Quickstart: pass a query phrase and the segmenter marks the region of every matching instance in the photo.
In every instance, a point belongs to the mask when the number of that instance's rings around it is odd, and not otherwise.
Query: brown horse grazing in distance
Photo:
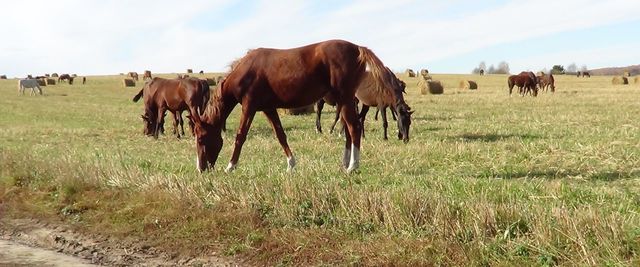
[[[525,93],[533,94],[535,91],[535,95],[537,95],[537,93],[538,87],[537,89],[538,81],[537,77],[534,72],[528,71],[524,71],[519,74],[520,75],[526,75],[532,79],[533,83],[530,83],[529,86],[524,88],[526,91],[523,93],[527,94]]]
[[[139,80],[139,76],[137,72],[128,72],[130,73],[126,74],[134,80],[137,81]]]
[[[508,77],[508,81],[509,93],[510,97],[514,86],[518,86],[519,90],[519,92],[522,96],[526,96],[525,95],[527,88],[531,88],[534,81],[530,76],[529,74],[521,74],[517,75],[512,75]],[[534,92],[533,96],[537,96],[537,89],[532,92]]]
[[[152,79],[152,76],[151,71],[147,70],[145,70],[143,76],[143,80]]]
[[[537,77],[540,91],[546,91],[550,88],[552,93],[556,92],[555,91],[555,82],[554,78],[552,74],[543,74]]]
[[[364,123],[370,106],[376,106],[380,110],[383,124],[384,134],[383,133],[384,140],[388,140],[387,130],[388,126],[388,122],[386,114],[386,109],[390,107],[395,110],[396,103],[394,97],[391,92],[391,90],[385,90],[383,91],[377,90],[376,91],[374,77],[368,73],[367,74],[359,86],[356,92],[356,97],[363,105],[359,115],[359,117],[362,127],[364,136]],[[410,122],[409,117],[401,118],[406,120],[402,122],[398,119],[398,138],[402,139],[406,144],[409,140],[409,134]],[[403,93],[404,93],[406,86],[404,82],[400,80],[394,75],[393,78],[397,79],[395,83],[399,84]],[[406,127],[400,127],[400,125],[406,125]],[[413,113],[411,110],[409,114]]]
[[[260,48],[251,50],[242,58],[232,64],[231,70],[211,99],[203,116],[191,116],[195,123],[197,162],[197,170],[202,171],[214,166],[223,144],[221,126],[237,104],[242,104],[242,113],[231,159],[225,171],[231,171],[237,166],[240,153],[256,111],[262,111],[270,122],[287,158],[288,169],[295,167],[295,160],[289,146],[276,109],[301,107],[312,104],[329,93],[334,98],[341,111],[341,120],[347,127],[345,144],[342,163],[349,173],[359,167],[360,153],[361,126],[357,118],[355,98],[356,90],[368,67],[373,74],[377,90],[390,90],[396,104],[398,116],[406,121],[410,118],[409,107],[404,101],[400,84],[371,50],[342,40],[332,40],[291,49],[278,49]]]
[[[62,82],[60,81],[65,81],[65,79],[68,83],[68,84],[72,85],[73,83],[74,78],[72,77],[68,74],[63,74],[58,77],[58,83]]]
[[[209,98],[209,86],[206,80],[202,80],[194,78],[188,79],[165,79],[156,77],[145,83],[144,87],[140,91],[133,99],[134,103],[144,96],[145,111],[142,117],[145,123],[144,133],[148,135],[152,135],[157,138],[164,120],[165,113],[168,109],[174,116],[174,133],[180,139],[180,133],[177,128],[179,124],[184,135],[182,112],[186,110],[192,116],[203,111]],[[193,126],[190,120],[190,125],[194,133]]]
[[[83,85],[86,84],[86,77],[82,77],[82,83]]]

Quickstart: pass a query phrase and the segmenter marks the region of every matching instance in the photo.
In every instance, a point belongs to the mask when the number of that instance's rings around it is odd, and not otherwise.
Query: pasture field
[[[578,78],[571,76],[556,76],[557,93],[542,93],[538,98],[508,96],[505,75],[431,75],[445,85],[444,95],[419,95],[415,78],[400,77],[408,83],[406,100],[415,111],[408,145],[394,138],[382,140],[381,121],[373,121],[373,111],[368,114],[360,172],[348,175],[340,167],[344,139],[327,133],[335,109],[326,107],[323,116],[324,134],[315,133],[315,116],[280,116],[298,165],[293,173],[286,172],[286,159],[264,115],[257,114],[240,157],[238,169],[229,175],[222,171],[229,160],[239,116],[238,107],[228,121],[224,147],[213,172],[199,174],[195,169],[195,147],[187,126],[187,137],[179,140],[170,134],[172,126],[166,123],[167,134],[157,140],[143,136],[141,116],[143,104],[130,101],[142,86],[124,88],[120,76],[89,76],[87,84],[44,86],[44,96],[18,96],[15,80],[0,80],[0,216],[12,218],[28,217],[63,221],[89,233],[101,233],[115,238],[136,237],[153,246],[173,250],[178,255],[203,255],[217,251],[255,265],[403,265],[566,266],[581,265],[640,266],[640,84],[611,86],[611,77]],[[461,79],[476,80],[480,89],[473,91],[456,89]],[[390,137],[394,137],[398,127],[390,121]]]

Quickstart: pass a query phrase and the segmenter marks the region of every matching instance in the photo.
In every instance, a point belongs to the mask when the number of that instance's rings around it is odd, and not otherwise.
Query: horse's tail
[[[384,66],[383,62],[369,49],[365,47],[358,47],[359,52],[359,56],[358,60],[362,63],[369,67],[369,70],[373,78],[377,90],[387,90],[393,88],[392,82],[394,77],[390,70]]]
[[[143,95],[143,92],[145,87],[143,85],[143,87],[135,97],[134,95],[133,102],[137,102]]]
[[[205,80],[200,80],[199,86],[203,88],[201,88],[203,95],[199,108],[199,115],[204,115],[204,112],[210,98],[210,87],[209,83]]]
[[[514,80],[513,76],[512,76],[508,78],[508,86],[510,90],[513,89],[514,85]]]

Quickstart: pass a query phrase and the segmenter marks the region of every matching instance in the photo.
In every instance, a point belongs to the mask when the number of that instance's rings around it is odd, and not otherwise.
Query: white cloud
[[[417,66],[497,45],[525,40],[531,40],[546,35],[638,19],[635,13],[640,7],[640,1],[613,0],[609,1],[516,1],[495,7],[476,10],[463,8],[469,1],[428,1],[410,0],[354,1],[324,13],[317,13],[307,1],[256,1],[254,9],[235,22],[217,21],[217,16],[223,17],[230,0],[157,1],[149,0],[125,1],[97,1],[59,0],[54,3],[47,1],[14,1],[2,4],[5,11],[0,18],[0,25],[12,25],[3,29],[2,36],[11,36],[0,42],[0,72],[20,76],[50,72],[74,72],[80,74],[104,74],[149,69],[155,72],[183,71],[186,67],[211,71],[224,69],[230,61],[243,55],[247,49],[259,47],[293,47],[327,39],[342,38],[371,48],[392,68],[401,69],[407,66]],[[192,25],[194,17],[212,16],[211,25]],[[240,15],[245,11],[234,10]]]

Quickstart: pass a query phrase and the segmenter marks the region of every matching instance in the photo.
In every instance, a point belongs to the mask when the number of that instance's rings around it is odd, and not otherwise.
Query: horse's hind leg
[[[182,115],[182,111],[178,111],[177,114],[178,120],[180,127],[180,132],[183,137],[185,135],[184,126],[184,121]]]
[[[317,101],[316,106],[316,130],[318,133],[322,133],[321,120],[321,113],[325,102],[324,99],[321,98],[321,99]]]
[[[366,116],[370,107],[364,104],[363,103],[362,109],[359,114],[358,117],[359,118],[362,131],[362,135],[363,139],[365,136],[365,132],[364,134],[365,128],[365,122]]]
[[[388,126],[388,122],[386,114],[386,107],[380,107],[377,109],[381,109],[381,116],[383,124],[384,138],[384,140],[388,140],[387,131]]]
[[[225,172],[229,172],[235,169],[238,162],[240,153],[243,145],[246,140],[247,133],[250,127],[256,111],[249,103],[244,103],[242,106],[242,114],[234,146],[232,157],[228,165],[225,170]]]
[[[176,138],[180,138],[180,135],[178,127],[179,125],[179,114],[176,110],[175,112],[171,112],[173,119],[173,131],[172,133],[178,137]]]
[[[340,116],[340,105],[336,103],[336,110],[333,124],[332,125],[330,131],[331,134],[333,134],[334,130],[338,120],[339,120]],[[344,126],[343,129],[342,131],[344,131]]]
[[[288,163],[287,171],[291,171],[295,167],[296,163],[295,159],[288,145],[286,135],[280,121],[279,116],[276,110],[272,109],[273,110],[265,110],[264,113],[266,115],[272,126],[275,134],[278,140],[282,147],[287,158],[287,165]]]
[[[156,123],[154,131],[154,138],[157,139],[158,137],[161,125],[163,125],[166,108],[164,107],[159,107],[158,106]]]

